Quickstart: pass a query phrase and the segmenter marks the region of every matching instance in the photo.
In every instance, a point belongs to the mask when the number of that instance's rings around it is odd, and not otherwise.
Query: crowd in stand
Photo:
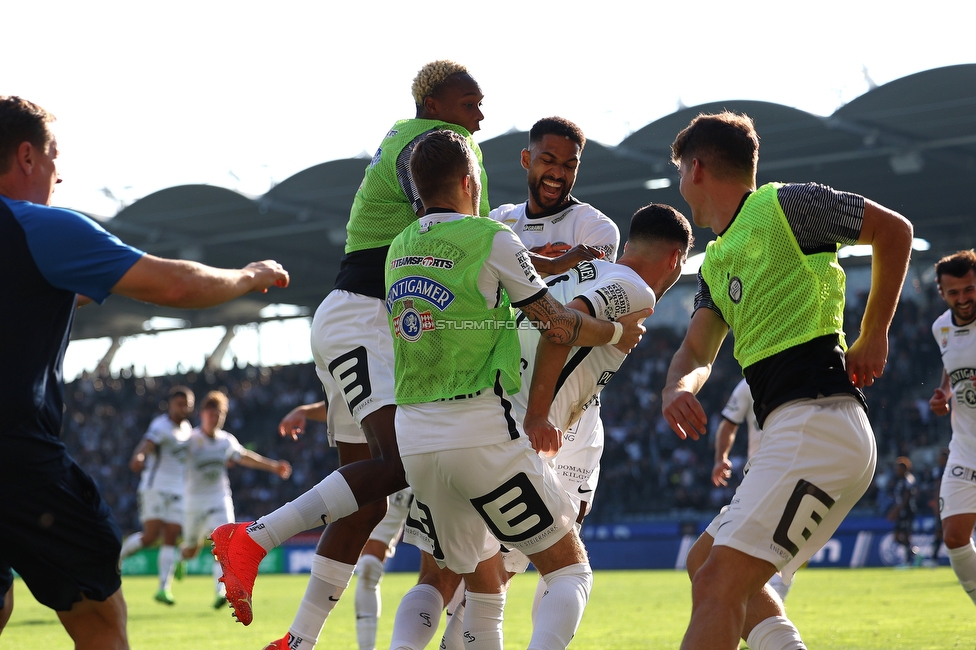
[[[250,448],[266,456],[288,460],[295,469],[291,481],[282,481],[272,474],[235,468],[230,471],[238,520],[253,519],[304,492],[339,465],[335,450],[329,447],[325,424],[310,422],[308,432],[297,441],[279,437],[276,423],[295,405],[321,400],[322,392],[311,363],[273,368],[245,367],[161,377],[137,377],[126,371],[117,377],[84,376],[66,385],[66,417],[62,438],[75,460],[95,477],[124,531],[137,530],[136,477],[128,468],[128,458],[154,416],[162,412],[168,388],[179,383],[190,387],[199,397],[213,389],[223,389],[231,399],[226,428]],[[733,476],[728,487],[713,487],[710,478],[713,462],[713,435],[698,441],[678,439],[661,416],[660,396],[670,360],[684,333],[659,328],[648,332],[602,395],[602,415],[607,433],[600,483],[590,521],[608,522],[651,518],[707,516],[729,501],[744,468],[746,435],[739,435],[732,452]],[[946,308],[933,287],[919,287],[912,300],[902,300],[891,328],[888,364],[884,377],[865,391],[879,450],[878,478],[857,508],[864,514],[884,513],[891,460],[898,455],[913,457],[923,497],[931,490],[928,468],[934,465],[938,449],[948,443],[949,419],[933,417],[927,402],[940,378],[940,356],[931,333],[931,323]],[[728,340],[724,346],[699,399],[712,420],[708,433],[716,431],[725,402],[741,375]],[[849,342],[855,340],[864,299],[854,301],[846,318]],[[921,514],[925,514],[930,498],[921,498]]]

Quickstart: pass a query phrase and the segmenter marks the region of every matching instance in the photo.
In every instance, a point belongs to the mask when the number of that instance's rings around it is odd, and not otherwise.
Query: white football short
[[[592,505],[596,488],[599,482],[600,464],[604,447],[604,430],[600,415],[599,407],[592,406],[584,411],[580,419],[563,433],[563,443],[558,453],[550,462],[563,487],[579,508],[580,501]]]
[[[328,403],[328,427],[330,444],[337,442],[364,444],[368,441],[360,426],[362,419],[384,406],[395,404],[394,391],[394,358],[392,337],[385,307],[381,300],[342,290],[333,290],[322,302],[315,313],[311,328],[311,345],[317,374],[324,387]]]
[[[184,522],[184,503],[182,494],[165,492],[154,489],[144,489],[138,491],[137,496],[139,512],[139,519],[141,523],[152,520],[160,520],[168,524],[176,524],[182,526]]]
[[[795,571],[828,541],[846,515],[868,488],[873,480],[877,457],[875,439],[864,410],[856,399],[847,395],[792,402],[775,409],[765,421],[761,444],[731,502],[711,523],[705,531],[714,538],[714,545],[724,545],[769,562],[782,572],[785,584],[789,584]]]
[[[401,534],[413,497],[412,488],[407,488],[388,496],[388,512],[382,521],[375,527],[370,535],[369,539],[383,543],[387,546],[387,556],[392,557]]]
[[[948,517],[956,515],[976,513],[976,471],[968,466],[954,461],[951,453],[942,477],[939,495],[939,502],[940,516],[943,520]]]
[[[514,440],[488,446],[456,449],[403,456],[404,469],[415,496],[407,522],[406,540],[432,555],[438,563],[460,574],[472,573],[478,564],[498,552],[500,543],[530,555],[546,550],[562,538],[574,525],[577,511],[551,468],[533,451],[527,438],[522,436]]]
[[[235,522],[233,503],[229,500],[222,506],[202,509],[188,508],[182,536],[186,542],[195,546],[201,546],[213,531],[220,525]]]

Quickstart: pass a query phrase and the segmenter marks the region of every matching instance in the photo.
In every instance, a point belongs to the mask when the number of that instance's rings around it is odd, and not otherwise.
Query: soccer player
[[[126,537],[119,556],[123,560],[139,550],[156,544],[162,532],[162,543],[158,553],[158,566],[159,586],[154,599],[169,606],[175,603],[171,588],[174,575],[180,565],[177,556],[177,547],[185,514],[184,507],[185,455],[192,428],[188,418],[194,407],[194,393],[186,386],[176,386],[170,389],[166,413],[159,415],[152,420],[146,433],[134,451],[129,463],[132,472],[141,472],[138,493],[139,515],[143,530]]]
[[[537,121],[529,131],[529,147],[521,151],[520,162],[526,170],[529,195],[527,201],[519,204],[504,204],[492,210],[489,216],[507,225],[515,232],[530,251],[533,265],[544,276],[565,271],[582,260],[600,258],[614,262],[619,244],[619,230],[614,222],[592,206],[577,200],[571,194],[581,162],[581,157],[586,141],[583,131],[574,123],[561,117],[549,117]]]
[[[416,105],[416,118],[395,122],[369,164],[349,215],[345,253],[334,288],[317,310],[312,322],[312,350],[318,376],[323,384],[329,406],[327,414],[330,438],[338,448],[341,468],[324,479],[310,491],[253,523],[220,527],[213,533],[214,553],[222,565],[227,596],[240,623],[250,624],[253,614],[250,601],[258,564],[267,551],[299,532],[329,523],[318,545],[306,593],[288,633],[268,647],[304,650],[314,647],[328,615],[348,585],[365,542],[386,513],[385,497],[407,487],[396,443],[392,339],[384,307],[383,275],[389,243],[424,210],[408,167],[409,156],[417,141],[428,133],[444,130],[458,133],[467,140],[480,160],[480,150],[470,136],[480,128],[482,91],[465,67],[450,61],[435,61],[424,66],[413,81],[412,92]],[[476,210],[483,215],[489,214],[486,195]]]
[[[501,647],[501,617],[507,581],[496,539],[525,552],[546,578],[550,595],[541,605],[531,647],[565,647],[577,628],[588,595],[592,577],[582,544],[574,528],[575,509],[552,471],[533,450],[558,445],[558,439],[526,439],[513,415],[509,396],[519,389],[519,346],[512,306],[518,307],[556,343],[594,345],[620,342],[629,351],[644,329],[639,323],[650,311],[637,312],[611,325],[568,309],[552,298],[516,235],[503,224],[474,216],[480,197],[479,163],[464,139],[445,130],[429,134],[413,149],[411,171],[426,210],[423,218],[403,231],[391,244],[387,269],[387,305],[394,334],[398,443],[404,468],[424,518],[421,522],[437,561],[464,578],[466,587],[465,628],[478,647]]]
[[[887,333],[907,270],[913,231],[906,218],[860,196],[813,184],[768,184],[756,189],[759,140],[750,117],[729,112],[698,116],[676,138],[671,148],[680,178],[679,191],[690,206],[695,224],[712,229],[718,237],[707,245],[695,308],[685,339],[672,359],[663,392],[662,413],[679,437],[696,439],[706,431],[707,418],[697,398],[728,330],[734,331],[734,352],[752,392],[764,438],[734,498],[697,541],[687,557],[693,596],[692,616],[681,648],[736,648],[741,636],[755,650],[804,647],[775,593],[763,585],[780,569],[787,583],[797,568],[822,546],[871,483],[876,463],[876,447],[860,389],[882,375],[887,355]],[[836,255],[841,243],[872,245],[872,282],[858,338],[846,353],[843,326],[845,278]]]
[[[727,480],[731,477],[732,465],[729,459],[729,454],[735,441],[739,426],[745,421],[748,434],[747,459],[751,458],[758,449],[762,433],[757,422],[752,395],[746,380],[742,379],[733,390],[721,413],[722,419],[716,432],[715,451],[714,455],[715,461],[712,472],[712,481],[715,486],[728,486]],[[792,586],[792,581],[788,584],[784,583],[781,573],[776,572],[769,581],[770,587],[778,594],[781,600],[785,600]]]
[[[385,572],[384,563],[394,555],[413,496],[410,487],[388,496],[388,511],[385,517],[372,531],[364,547],[354,572],[357,576],[355,599],[355,610],[357,637],[360,650],[371,650],[375,648],[379,617],[382,613],[380,583]],[[294,408],[279,422],[279,433],[283,436],[290,436],[294,439],[305,430],[307,419],[327,422],[327,405],[322,401],[317,403],[301,405]]]
[[[904,546],[906,558],[903,567],[912,567],[916,561],[918,549],[912,545],[911,534],[917,507],[917,500],[918,490],[915,478],[911,471],[912,463],[908,457],[901,456],[895,460],[895,482],[892,490],[894,501],[886,517],[894,523],[894,541]]]
[[[243,447],[234,435],[222,429],[228,410],[228,398],[222,391],[210,391],[203,400],[200,416],[200,426],[193,429],[186,445],[186,520],[184,542],[180,557],[184,561],[196,557],[210,532],[219,525],[235,522],[233,502],[227,468],[235,464],[272,473],[285,480],[291,476],[292,468],[288,462],[271,459]],[[220,573],[219,563],[214,562],[215,608],[221,608],[226,602],[223,584],[219,581]]]
[[[976,296],[976,253],[972,250],[963,250],[942,258],[935,266],[938,289],[949,308],[933,323],[932,331],[941,351],[943,366],[942,382],[929,401],[931,410],[940,417],[951,412],[952,435],[949,446],[949,457],[942,477],[939,494],[944,544],[952,567],[968,596],[976,603],[976,549],[971,538],[976,524],[976,378]]]
[[[76,305],[93,301],[101,303],[112,293],[160,305],[187,308],[211,307],[248,293],[288,284],[289,274],[275,261],[255,262],[240,270],[218,269],[193,262],[159,258],[125,245],[83,214],[50,206],[54,186],[60,182],[57,167],[58,146],[52,127],[54,116],[36,104],[14,96],[1,96],[0,101],[0,271],[7,280],[4,317],[0,322],[0,348],[4,366],[0,387],[0,490],[4,495],[0,508],[0,622],[6,619],[12,606],[13,569],[21,576],[39,602],[55,610],[77,650],[118,650],[128,648],[125,605],[119,572],[121,533],[92,479],[70,458],[59,438],[63,409],[62,363]]]

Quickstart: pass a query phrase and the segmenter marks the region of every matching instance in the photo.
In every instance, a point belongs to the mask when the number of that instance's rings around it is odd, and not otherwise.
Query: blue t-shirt
[[[7,486],[25,478],[34,483],[59,476],[66,457],[63,444],[59,440],[63,407],[62,365],[78,293],[101,303],[107,298],[112,288],[144,253],[123,243],[85,215],[68,210],[0,197],[0,277],[7,278],[0,329],[0,483]]]

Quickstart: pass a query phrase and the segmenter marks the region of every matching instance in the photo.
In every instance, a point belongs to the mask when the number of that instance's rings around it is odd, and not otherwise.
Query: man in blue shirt
[[[94,301],[100,303],[113,293],[160,305],[188,308],[210,307],[254,291],[265,291],[272,285],[287,287],[289,274],[275,261],[255,262],[240,270],[217,269],[193,262],[158,258],[126,245],[82,214],[49,206],[55,185],[61,181],[56,168],[57,143],[50,127],[55,118],[42,108],[18,97],[0,95],[0,275],[8,279],[0,330],[0,493],[5,496],[0,502],[0,631],[13,608],[13,570],[17,571],[40,602],[55,610],[77,649],[127,649],[126,614],[119,572],[120,531],[94,483],[67,454],[59,439],[63,408],[62,364],[76,305]]]

